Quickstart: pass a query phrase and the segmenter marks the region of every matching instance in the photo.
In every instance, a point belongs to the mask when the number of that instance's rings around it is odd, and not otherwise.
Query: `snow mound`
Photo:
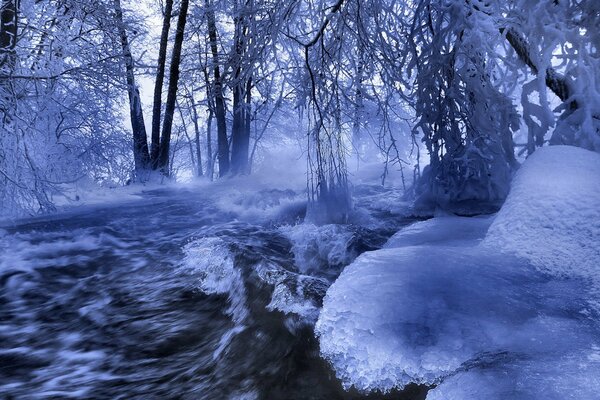
[[[576,275],[590,277],[596,276],[600,270],[600,155],[584,149],[568,146],[551,146],[537,151],[526,161],[516,175],[506,201],[490,228],[484,244],[523,257],[540,270],[562,276]]]
[[[346,388],[353,387],[365,392],[380,390],[384,392],[413,383],[435,385],[427,399],[564,399],[593,400],[600,391],[600,325],[597,310],[589,307],[598,294],[595,272],[600,264],[600,228],[600,156],[581,149],[555,147],[541,150],[523,164],[506,203],[495,219],[446,217],[413,224],[395,235],[384,249],[363,254],[347,267],[328,290],[315,328],[322,356],[328,360]],[[485,227],[492,222],[486,237]]]

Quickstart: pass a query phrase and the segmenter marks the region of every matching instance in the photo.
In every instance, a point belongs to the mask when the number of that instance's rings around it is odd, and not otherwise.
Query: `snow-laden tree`
[[[405,2],[378,0],[363,6],[362,23],[367,52],[384,73],[384,84],[388,87],[396,87],[405,102],[413,108],[417,120],[413,130],[415,137],[423,142],[430,156],[430,163],[417,186],[417,192],[428,205],[455,208],[466,202],[494,205],[504,199],[513,170],[518,166],[514,156],[512,135],[522,124],[526,131],[528,154],[548,142],[570,144],[597,150],[598,132],[598,5],[592,1],[488,1],[470,0],[450,1],[428,0]],[[551,139],[548,131],[555,126]]]
[[[547,133],[552,132],[550,143],[575,145],[600,152],[600,42],[599,38],[600,24],[600,4],[593,0],[547,0],[543,1],[515,0],[502,5],[501,29],[516,55],[532,75],[523,86],[521,99],[524,119],[528,128],[528,152],[532,153],[536,146],[541,146],[548,140]],[[558,120],[555,112],[561,113]]]
[[[86,177],[101,181],[111,180],[125,182],[130,171],[130,144],[120,121],[122,117],[119,111],[123,88],[119,81],[119,53],[108,8],[97,2],[75,1],[44,1],[2,1],[2,22],[0,38],[11,37],[8,47],[3,47],[1,76],[0,81],[2,120],[0,139],[0,197],[3,213],[45,211],[53,208],[52,195],[62,192],[62,185]],[[15,16],[9,21],[7,9]]]
[[[63,183],[89,176],[95,180],[145,180],[153,169],[172,177],[181,168],[194,169],[195,175],[226,176],[248,173],[266,136],[299,137],[307,154],[308,186],[311,212],[325,220],[344,220],[352,208],[347,158],[352,152],[360,161],[370,140],[382,153],[378,156],[385,164],[383,179],[391,168],[412,167],[419,199],[430,207],[464,208],[476,203],[494,207],[505,198],[513,171],[518,168],[517,155],[530,154],[543,144],[564,143],[600,150],[599,7],[595,0],[408,0],[206,0],[194,3],[167,0],[154,11],[163,20],[160,35],[146,32],[136,4],[126,0],[2,0],[0,31],[0,110],[1,116],[0,189],[3,202],[13,208],[51,209],[53,193],[59,192]],[[155,81],[153,101],[144,105],[137,86],[143,77]],[[429,156],[429,166],[422,172],[414,156],[425,150]],[[278,125],[287,126],[296,114],[295,129],[269,129]],[[152,121],[147,133],[145,121]]]
[[[415,134],[422,136],[430,158],[430,164],[424,172],[424,180],[418,194],[425,196],[424,200],[443,207],[460,207],[461,203],[468,202],[500,204],[507,194],[512,173],[517,164],[514,155],[512,134],[519,126],[518,116],[512,101],[501,89],[498,49],[503,39],[494,21],[488,15],[493,6],[482,2],[445,2],[431,1],[425,7],[416,9],[411,25],[410,37],[413,50],[409,67],[414,68],[414,75],[412,99],[418,121],[414,127]]]

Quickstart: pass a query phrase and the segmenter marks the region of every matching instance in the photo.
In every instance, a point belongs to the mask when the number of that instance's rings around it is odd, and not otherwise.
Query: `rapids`
[[[381,202],[389,195],[382,188],[357,187],[357,214],[348,225],[315,226],[301,223],[304,210],[303,194],[290,191],[264,190],[251,194],[211,195],[196,189],[163,189],[144,192],[139,200],[96,206],[81,206],[59,214],[0,223],[0,397],[10,399],[51,399],[74,398],[115,399],[167,399],[312,399],[362,398],[360,394],[345,392],[327,364],[320,358],[313,330],[325,291],[346,265],[364,251],[380,248],[391,234],[410,221]],[[423,397],[417,390],[406,399]]]

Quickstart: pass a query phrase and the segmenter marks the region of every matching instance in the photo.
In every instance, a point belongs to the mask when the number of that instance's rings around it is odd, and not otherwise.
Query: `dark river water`
[[[380,247],[391,234],[410,221],[374,206],[372,200],[383,193],[378,188],[361,188],[363,213],[352,224],[327,226],[297,225],[303,216],[303,196],[289,191],[264,191],[232,200],[235,211],[221,207],[217,197],[203,194],[200,190],[167,189],[146,192],[138,200],[94,207],[84,206],[69,212],[2,224],[0,231],[0,399],[324,399],[363,398],[360,394],[345,392],[327,364],[320,358],[313,328],[323,294],[341,270],[359,253]],[[390,398],[423,399],[424,391],[414,388],[404,393],[392,393]],[[257,212],[253,217],[244,217],[238,212],[253,206]],[[259,218],[262,209],[267,217]]]

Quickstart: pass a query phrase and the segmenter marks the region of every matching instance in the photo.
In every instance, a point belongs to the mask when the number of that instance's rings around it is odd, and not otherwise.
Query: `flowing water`
[[[313,327],[325,291],[346,264],[363,251],[379,248],[396,229],[410,221],[373,206],[373,198],[385,194],[374,188],[362,188],[363,214],[353,224],[318,226],[299,224],[303,211],[302,195],[289,191],[266,191],[236,197],[228,208],[222,206],[222,196],[210,196],[198,190],[167,189],[145,192],[139,200],[103,206],[81,207],[70,212],[4,224],[0,230],[0,398],[15,399],[73,398],[124,399],[316,399],[361,398],[360,394],[344,392],[327,364],[319,358]],[[420,398],[423,394],[416,388],[413,394],[396,394],[396,398]],[[245,218],[240,212],[252,208],[256,211]]]

